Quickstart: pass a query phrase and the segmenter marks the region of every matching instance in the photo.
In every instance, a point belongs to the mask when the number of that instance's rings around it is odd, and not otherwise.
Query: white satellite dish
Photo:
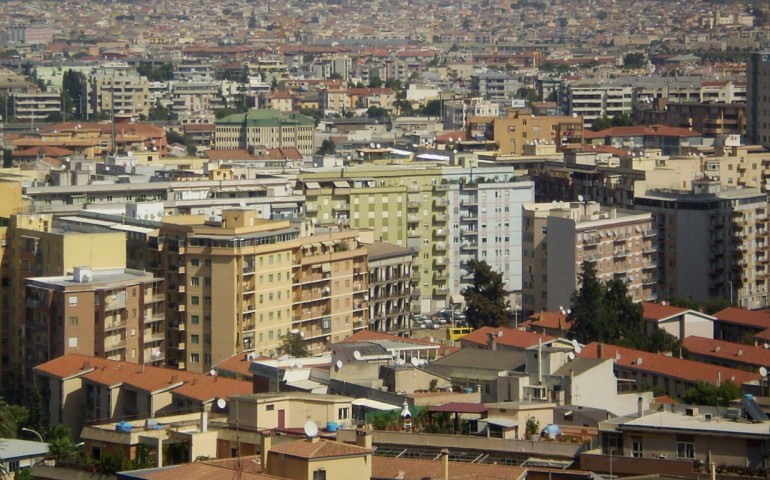
[[[571,342],[572,345],[574,350],[577,350],[579,348],[579,344],[577,340],[575,339],[574,338]]]
[[[584,200],[584,198],[582,194],[580,195],[578,195],[578,200],[581,202],[585,201]]]
[[[767,368],[763,366],[759,368],[759,373],[762,377],[766,377],[768,373]]]
[[[414,357],[412,357],[410,361],[410,362],[413,366],[417,366],[420,364],[420,360],[418,358]]]
[[[212,377],[216,377],[217,376],[217,372],[216,370],[212,368],[209,373]]]
[[[575,349],[575,353],[578,354],[580,354],[582,351],[582,347],[578,345]]]
[[[362,354],[357,350],[356,349],[353,353],[353,355],[354,359],[359,360],[363,359],[362,358]]]
[[[220,398],[216,400],[216,406],[220,409],[225,409],[227,405],[226,399]]]
[[[569,352],[568,355],[567,354],[569,360],[571,361],[575,359],[575,354],[573,352]]]
[[[343,362],[341,360],[337,360],[336,363],[336,367],[339,371],[343,365]]]
[[[379,144],[376,144],[376,148],[380,149],[381,148],[382,148],[381,144],[377,143]]]
[[[310,438],[316,437],[318,435],[319,431],[317,425],[311,420],[309,420],[305,422],[304,427],[303,429],[306,436]]]
[[[371,142],[373,143],[370,143],[370,148],[373,148],[371,149],[375,148],[375,143]]]
[[[452,143],[453,141],[453,137],[449,137],[448,140],[449,143]]]
[[[251,361],[254,360],[255,357],[253,353],[248,353],[246,357],[247,361]]]

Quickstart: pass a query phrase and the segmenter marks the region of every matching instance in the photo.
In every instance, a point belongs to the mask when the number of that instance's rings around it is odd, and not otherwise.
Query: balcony
[[[479,232],[473,229],[462,229],[461,231],[461,235],[466,236],[477,236]]]
[[[419,238],[421,235],[419,231],[418,230],[410,229],[407,232],[408,237],[413,238]]]
[[[126,344],[126,340],[122,338],[118,340],[114,340],[106,339],[105,342],[105,352],[109,352],[117,350],[125,349]]]
[[[186,267],[183,265],[179,265],[181,266],[177,267],[177,273],[180,274],[185,274],[186,272]]]
[[[446,237],[448,234],[448,230],[444,228],[439,228],[435,230],[434,233],[436,237]]]
[[[446,287],[437,287],[433,289],[433,295],[436,296],[445,296],[449,295],[449,289]]]
[[[144,343],[149,343],[161,341],[165,340],[165,336],[163,332],[149,332],[144,334]]]
[[[434,222],[439,223],[446,223],[448,220],[448,215],[446,214],[434,214],[433,219],[434,217]]]
[[[418,201],[408,201],[407,204],[407,208],[412,209],[417,209],[420,207],[421,203]]]
[[[149,294],[144,296],[144,302],[145,304],[156,303],[160,302],[164,300],[164,295],[162,294]]]
[[[433,277],[434,281],[447,281],[449,277],[448,273],[447,272],[442,270],[443,271],[438,271],[434,272]]]
[[[447,243],[443,242],[436,242],[438,243],[434,243],[434,249],[437,251],[446,251],[448,246],[447,247]]]
[[[476,242],[465,242],[460,245],[460,246],[462,250],[474,250],[478,249],[478,243]]]
[[[446,257],[435,257],[433,260],[433,264],[437,266],[442,266],[447,264],[447,260]]]
[[[438,198],[434,199],[433,203],[435,207],[443,209],[449,206],[449,200],[445,198],[441,197],[443,198]]]
[[[120,321],[118,322],[109,322],[105,323],[104,330],[105,332],[109,331],[113,331],[123,329],[125,329],[127,322],[125,321]]]

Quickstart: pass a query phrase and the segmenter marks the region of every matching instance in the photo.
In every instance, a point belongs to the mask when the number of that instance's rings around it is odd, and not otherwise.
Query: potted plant
[[[528,417],[526,424],[526,433],[529,440],[536,440],[539,438],[540,430],[540,424],[538,420],[534,417]]]

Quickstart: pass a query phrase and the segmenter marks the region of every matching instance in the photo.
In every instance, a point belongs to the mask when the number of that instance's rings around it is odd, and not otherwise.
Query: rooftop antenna
[[[313,438],[318,436],[319,431],[318,427],[313,420],[307,420],[304,425],[303,429],[305,434],[309,438]]]

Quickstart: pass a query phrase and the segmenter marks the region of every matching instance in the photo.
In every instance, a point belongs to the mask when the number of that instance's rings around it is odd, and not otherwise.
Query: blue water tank
[[[326,430],[329,432],[337,432],[338,428],[338,424],[335,422],[328,422],[327,425]]]
[[[127,422],[123,421],[116,423],[116,431],[124,433],[130,433],[131,431],[131,424]]]

